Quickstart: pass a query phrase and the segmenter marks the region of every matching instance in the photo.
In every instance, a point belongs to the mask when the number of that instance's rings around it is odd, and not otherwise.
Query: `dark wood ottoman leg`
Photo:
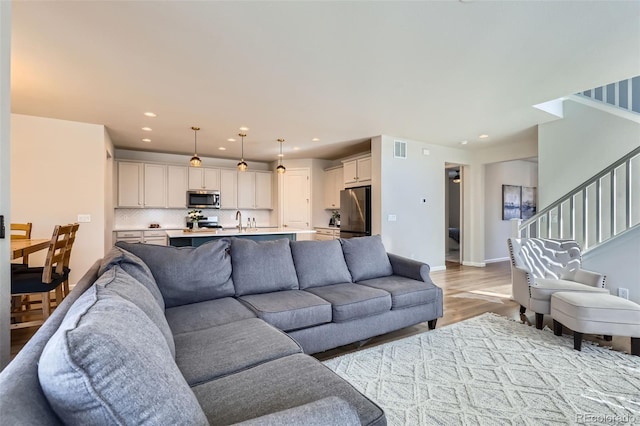
[[[544,316],[545,315],[538,313],[535,314],[536,322],[536,328],[540,330],[542,330],[543,326],[543,322]]]
[[[575,332],[574,330],[574,349],[580,351],[581,351],[581,346],[583,335],[583,333]]]
[[[437,319],[433,319],[428,321],[428,327],[431,331],[432,330],[436,328]]]
[[[554,335],[559,336],[563,335],[562,334],[563,328],[562,324],[557,321],[554,318],[553,323],[553,325]]]
[[[640,356],[640,338],[633,338],[632,336],[631,341],[631,354],[633,355]]]
[[[612,336],[610,335],[604,335],[603,337],[605,341],[612,341]]]
[[[526,307],[521,305],[520,308],[520,314],[525,314],[526,310]]]

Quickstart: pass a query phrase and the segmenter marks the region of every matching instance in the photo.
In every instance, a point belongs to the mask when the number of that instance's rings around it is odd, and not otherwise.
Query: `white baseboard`
[[[486,264],[493,263],[501,262],[505,261],[509,261],[511,259],[508,257],[504,257],[502,258],[486,259],[485,262]]]
[[[463,261],[463,266],[483,267],[486,267],[486,263],[484,262],[475,262]]]
[[[440,266],[436,266],[430,267],[430,271],[434,272],[435,271],[441,271],[446,270],[446,266],[442,265]]]

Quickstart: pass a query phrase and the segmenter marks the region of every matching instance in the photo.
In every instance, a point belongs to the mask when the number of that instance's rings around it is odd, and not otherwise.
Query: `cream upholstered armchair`
[[[577,242],[572,240],[560,240],[533,238],[508,238],[508,244],[511,261],[512,281],[512,298],[520,304],[520,313],[522,317],[528,308],[536,313],[536,328],[542,329],[544,314],[550,314],[550,303],[551,295],[556,292],[593,292],[610,293],[605,287],[605,275],[581,269],[581,255],[580,248]]]

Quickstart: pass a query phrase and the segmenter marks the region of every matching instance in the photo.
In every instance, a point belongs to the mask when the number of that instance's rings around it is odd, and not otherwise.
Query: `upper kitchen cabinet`
[[[153,207],[164,208],[167,204],[167,181],[166,176],[167,166],[156,164],[144,164],[144,207]]]
[[[189,167],[188,178],[190,190],[220,190],[221,188],[220,176],[221,172],[220,169],[213,168]]]
[[[238,205],[237,195],[238,187],[238,178],[236,170],[228,170],[222,169],[220,172],[220,209],[236,209]]]
[[[343,161],[344,171],[344,183],[345,187],[350,187],[370,184],[371,180],[371,156],[367,155],[359,158],[352,159],[347,161]]]
[[[324,208],[332,210],[340,208],[340,191],[344,189],[343,178],[343,167],[339,167],[324,171],[324,179],[325,201]]]
[[[186,194],[188,187],[188,167],[184,166],[175,166],[169,165],[167,168],[167,207],[172,208],[186,208]]]
[[[246,172],[238,172],[238,208],[243,209],[272,209],[272,198],[271,194],[272,182],[272,173],[259,171],[254,172],[248,171]]]
[[[144,166],[142,163],[126,162],[118,162],[117,168],[118,184],[118,196],[117,203],[118,207],[143,208],[143,186]]]

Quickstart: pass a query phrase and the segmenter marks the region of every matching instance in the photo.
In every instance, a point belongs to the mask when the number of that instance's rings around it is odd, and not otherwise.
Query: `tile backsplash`
[[[135,209],[117,208],[115,211],[114,229],[137,228],[146,228],[152,223],[156,223],[160,224],[162,228],[180,228],[185,227],[187,213],[189,209]],[[248,218],[255,218],[257,226],[261,227],[266,226],[277,226],[277,221],[273,212],[269,210],[241,210],[244,226]],[[234,226],[238,224],[235,218],[236,210],[229,210],[207,209],[202,212],[204,217],[214,216],[218,216],[219,223],[223,226]]]

